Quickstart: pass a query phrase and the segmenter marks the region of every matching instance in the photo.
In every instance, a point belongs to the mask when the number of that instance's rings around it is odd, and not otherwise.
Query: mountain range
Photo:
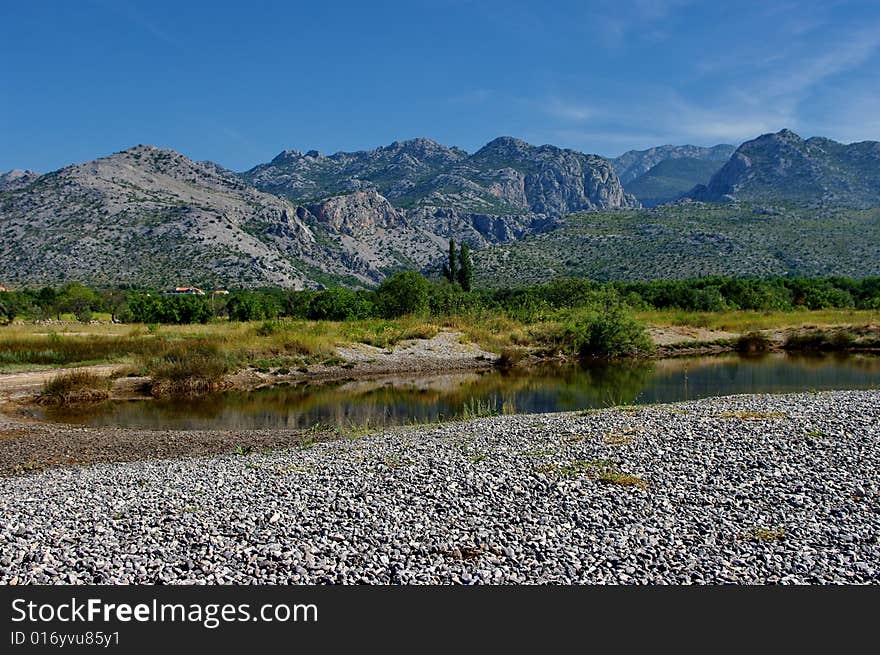
[[[822,137],[803,139],[792,131],[785,129],[777,133],[764,135],[742,144],[718,172],[714,174],[708,184],[698,186],[687,195],[695,199],[715,202],[729,200],[783,201],[816,204],[823,203],[865,208],[880,205],[880,143],[873,141],[844,144]]]
[[[786,130],[743,143],[739,148],[722,144],[710,148],[671,145],[626,153],[612,160],[550,145],[534,146],[511,137],[498,137],[473,153],[423,138],[396,142],[374,150],[330,154],[284,150],[270,161],[238,174],[212,162],[197,162],[171,150],[144,145],[45,174],[16,170],[0,175],[0,282],[14,285],[60,283],[71,279],[101,285],[125,283],[152,286],[192,283],[220,286],[276,285],[310,287],[332,284],[371,285],[400,268],[432,269],[443,256],[449,237],[469,243],[475,249],[493,248],[493,271],[505,261],[514,267],[519,246],[552,233],[564,234],[572,216],[640,215],[642,205],[662,215],[687,202],[801,202],[810,210],[827,206],[859,208],[880,206],[880,144],[873,142],[845,145],[821,138],[803,139]],[[557,257],[570,257],[578,253],[556,252]],[[625,256],[642,257],[644,252],[632,251]],[[576,240],[563,247],[580,248]],[[675,277],[675,267],[664,272]]]

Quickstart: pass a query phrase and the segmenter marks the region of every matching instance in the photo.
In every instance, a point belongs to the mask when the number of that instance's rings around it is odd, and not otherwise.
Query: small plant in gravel
[[[744,539],[752,541],[771,542],[781,540],[785,535],[785,531],[781,528],[775,528],[757,527],[750,530],[743,535]]]
[[[645,480],[634,475],[623,473],[614,469],[606,469],[597,473],[595,477],[601,482],[624,486],[633,486],[643,489],[647,488],[648,484]]]
[[[359,423],[353,419],[343,419],[332,429],[337,438],[346,439],[355,439],[375,433],[383,429],[385,426],[374,419],[368,417]]]
[[[383,458],[382,462],[386,467],[394,469],[406,467],[412,465],[412,461],[404,457],[390,455]]]
[[[39,401],[46,404],[65,405],[98,402],[105,400],[109,397],[109,389],[111,382],[109,378],[86,371],[73,371],[61,374],[49,380],[44,384],[39,396]]]
[[[619,471],[611,461],[599,459],[594,460],[574,460],[565,464],[554,463],[540,466],[535,469],[537,473],[551,473],[563,477],[574,477],[585,474],[601,482],[622,486],[635,487],[643,489],[647,488],[648,484],[645,480],[636,476]]]
[[[613,432],[606,434],[603,438],[604,442],[609,445],[623,445],[631,443],[635,435],[645,430],[641,427],[633,427],[631,428],[626,428],[618,432]]]
[[[734,418],[744,420],[764,420],[788,418],[788,415],[782,412],[753,412],[744,411],[740,412],[725,412],[720,415],[721,418],[731,419]]]

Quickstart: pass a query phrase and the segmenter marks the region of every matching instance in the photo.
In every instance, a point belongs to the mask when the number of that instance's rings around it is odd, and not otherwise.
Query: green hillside
[[[880,274],[880,209],[804,209],[794,205],[772,206],[741,203],[713,204],[686,202],[649,209],[584,213],[567,216],[564,226],[554,231],[475,252],[477,283],[488,286],[516,286],[547,281],[559,276],[587,277],[599,280],[637,280],[694,278],[716,275],[740,276],[841,275],[857,278]]]

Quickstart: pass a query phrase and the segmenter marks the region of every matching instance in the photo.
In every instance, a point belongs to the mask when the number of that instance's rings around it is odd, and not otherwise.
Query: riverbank
[[[625,407],[581,413],[505,416],[419,428],[399,428],[360,438],[310,444],[272,453],[174,459],[53,470],[0,480],[0,509],[5,520],[0,530],[0,582],[323,583],[664,583],[831,583],[880,582],[880,391],[840,392],[773,396],[738,396],[639,408]]]
[[[354,324],[345,328],[333,323],[332,336],[323,336],[320,346],[310,340],[319,338],[314,334],[295,330],[293,324],[283,331],[263,336],[255,335],[253,326],[211,326],[207,334],[192,330],[191,325],[162,337],[169,342],[156,344],[153,338],[137,332],[127,337],[112,333],[94,333],[91,344],[111,341],[96,349],[114,355],[116,363],[102,363],[76,367],[111,379],[109,393],[112,400],[150,398],[151,379],[131,357],[121,356],[127,349],[143,352],[172,346],[187,355],[187,346],[202,347],[206,339],[217,349],[219,358],[252,342],[251,351],[236,367],[216,380],[216,389],[252,390],[275,385],[374,378],[378,376],[441,373],[484,370],[497,365],[525,367],[574,360],[573,356],[529,345],[498,349],[500,342],[483,346],[466,332],[408,321],[392,327],[379,327],[379,331],[365,331],[363,325]],[[652,359],[714,355],[733,352],[819,352],[823,351],[880,352],[880,326],[871,323],[838,325],[808,324],[741,334],[714,327],[668,324],[672,317],[653,318],[661,324],[646,328],[654,347]],[[45,366],[39,369],[0,373],[0,411],[13,412],[30,404],[44,383],[74,368]],[[30,353],[48,353],[64,339],[88,339],[88,334],[72,333],[62,337],[26,331],[18,339],[45,339],[29,345]],[[295,365],[277,353],[291,351],[298,352]],[[312,354],[307,357],[305,343],[311,343]],[[698,324],[701,314],[687,319]],[[313,332],[318,324],[303,324]]]

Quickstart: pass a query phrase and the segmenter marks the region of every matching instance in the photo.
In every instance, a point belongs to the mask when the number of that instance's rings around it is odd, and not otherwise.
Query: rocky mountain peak
[[[781,140],[792,141],[798,142],[802,141],[801,137],[788,128],[783,128],[778,132],[772,135]]]
[[[30,170],[18,169],[13,169],[5,173],[0,173],[0,192],[20,189],[27,186],[40,177],[39,173]]]
[[[501,136],[490,141],[474,154],[474,158],[479,158],[491,155],[521,155],[535,149],[536,147],[520,139],[510,136]]]
[[[271,160],[271,163],[275,165],[280,165],[301,159],[304,155],[302,152],[291,149],[286,149],[282,151]],[[313,153],[318,151],[309,151]]]
[[[880,201],[880,148],[876,142],[844,144],[825,138],[813,138],[805,140],[788,128],[777,132],[762,135],[741,145],[724,167],[715,174],[707,185],[695,187],[688,196],[705,201],[746,200],[773,201],[782,200],[815,203],[834,203],[857,207],[876,206]]]

